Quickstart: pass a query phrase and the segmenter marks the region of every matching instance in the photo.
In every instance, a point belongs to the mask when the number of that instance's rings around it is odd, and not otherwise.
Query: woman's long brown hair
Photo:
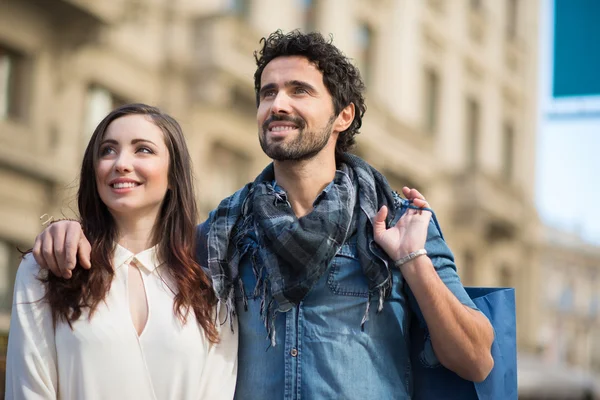
[[[91,318],[98,305],[106,296],[110,288],[114,273],[112,260],[118,233],[114,219],[98,194],[96,183],[96,168],[101,142],[110,123],[118,118],[129,115],[144,115],[163,131],[165,142],[169,152],[169,188],[164,199],[152,233],[152,240],[158,247],[158,257],[166,266],[176,285],[174,304],[174,313],[186,324],[189,311],[193,310],[208,339],[213,343],[219,340],[214,321],[213,307],[217,301],[209,279],[194,259],[196,238],[197,209],[194,194],[191,160],[182,130],[176,121],[156,108],[142,104],[129,104],[116,109],[103,119],[95,130],[86,149],[82,162],[78,195],[78,207],[83,231],[91,244],[91,269],[82,268],[78,263],[70,280],[50,274],[41,278],[47,288],[44,300],[50,304],[55,326],[58,321],[67,322],[72,328],[72,323],[80,318],[86,308]]]

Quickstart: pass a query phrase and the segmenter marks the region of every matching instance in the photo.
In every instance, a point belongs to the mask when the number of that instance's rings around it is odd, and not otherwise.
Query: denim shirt
[[[393,268],[393,288],[381,311],[377,313],[377,296],[373,296],[368,320],[361,330],[361,323],[368,299],[368,282],[359,263],[354,235],[341,248],[330,264],[327,271],[298,306],[285,313],[278,314],[275,321],[276,346],[272,347],[260,316],[260,299],[252,296],[256,281],[249,256],[241,257],[240,272],[248,300],[246,311],[240,295],[236,296],[239,330],[238,374],[235,399],[248,400],[282,399],[286,400],[315,399],[410,399],[412,394],[412,375],[409,354],[409,331],[412,312],[424,323],[423,318],[413,295],[398,268]],[[463,304],[476,309],[459,280],[452,254],[432,220],[429,226],[425,249],[441,279]],[[198,254],[201,263],[206,261],[206,234],[208,226],[199,226]],[[433,366],[439,363],[430,346],[421,357],[422,362]],[[249,235],[245,243],[256,246],[256,240]]]

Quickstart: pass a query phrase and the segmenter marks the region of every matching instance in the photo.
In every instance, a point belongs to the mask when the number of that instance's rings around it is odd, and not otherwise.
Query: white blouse
[[[105,301],[100,303],[90,321],[86,312],[73,324],[72,330],[66,322],[59,322],[54,331],[50,307],[45,301],[39,301],[45,295],[45,288],[37,278],[41,270],[31,255],[26,256],[19,267],[16,279],[9,336],[7,362],[6,399],[166,399],[204,399],[217,400],[233,398],[237,371],[237,326],[231,331],[228,320],[224,325],[217,324],[220,334],[220,342],[215,345],[210,343],[197,323],[193,312],[189,313],[187,323],[183,325],[173,311],[174,295],[165,282],[169,282],[167,271],[157,262],[156,247],[135,255],[117,244],[114,257],[115,276]],[[148,307],[148,318],[142,333],[138,336],[130,315],[128,295],[128,265],[133,262],[138,266],[144,283]],[[224,306],[219,312],[222,322],[226,313]]]

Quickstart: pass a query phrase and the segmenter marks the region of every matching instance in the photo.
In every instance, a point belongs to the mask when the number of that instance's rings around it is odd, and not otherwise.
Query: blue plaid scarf
[[[231,318],[235,315],[234,299],[236,286],[241,291],[245,306],[247,301],[239,271],[240,258],[249,248],[243,244],[243,239],[249,232],[253,232],[258,244],[251,255],[253,271],[257,281],[254,293],[261,296],[261,316],[273,345],[275,336],[274,320],[278,312],[286,312],[298,304],[325,272],[343,243],[356,232],[359,260],[370,287],[370,295],[361,325],[367,321],[371,296],[376,293],[379,298],[379,312],[392,285],[392,276],[387,261],[387,257],[374,241],[372,219],[383,204],[389,207],[388,224],[393,220],[397,211],[402,211],[404,203],[397,193],[393,192],[383,175],[359,158],[345,153],[341,159],[333,181],[315,200],[312,212],[300,218],[296,217],[287,199],[286,193],[274,184],[274,171],[272,163],[251,183],[230,197],[223,200],[208,221],[210,228],[207,239],[208,265],[212,276],[214,288],[220,300],[226,302]]]

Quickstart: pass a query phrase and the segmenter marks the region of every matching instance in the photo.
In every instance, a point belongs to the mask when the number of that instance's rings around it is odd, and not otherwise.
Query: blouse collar
[[[125,265],[135,262],[137,266],[142,268],[149,272],[153,272],[161,263],[158,258],[158,247],[154,246],[139,253],[135,254],[117,243],[115,247],[113,259],[113,263],[115,270]]]

